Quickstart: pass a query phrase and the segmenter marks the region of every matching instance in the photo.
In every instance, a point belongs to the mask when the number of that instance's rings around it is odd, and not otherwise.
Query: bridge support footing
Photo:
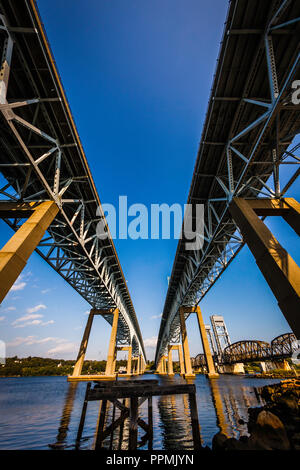
[[[235,363],[233,364],[225,364],[221,366],[222,368],[222,373],[227,374],[244,374],[245,372],[243,363]]]

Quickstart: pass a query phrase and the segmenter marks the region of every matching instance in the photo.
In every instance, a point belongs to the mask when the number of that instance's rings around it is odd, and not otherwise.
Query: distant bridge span
[[[299,348],[297,339],[293,333],[286,333],[275,338],[269,343],[264,341],[254,340],[244,340],[233,343],[225,348],[222,354],[213,356],[216,363],[221,364],[248,363],[248,362],[280,360],[290,358],[293,354]],[[198,367],[206,365],[204,354],[198,354],[192,361],[193,365]]]
[[[291,145],[300,128],[299,117],[299,104],[292,103],[293,81],[299,78],[299,43],[300,3],[296,1],[282,0],[259,1],[231,0],[229,7],[195,167],[187,203],[194,205],[200,203],[205,204],[203,245],[201,249],[192,251],[186,250],[184,239],[179,240],[165,302],[158,338],[155,362],[157,366],[166,353],[169,344],[180,342],[180,336],[184,337],[183,348],[187,348],[186,332],[181,328],[184,320],[180,319],[180,311],[187,318],[190,312],[188,308],[197,306],[239,252],[243,246],[247,242],[272,290],[292,330],[300,337],[299,311],[300,307],[299,288],[290,285],[296,286],[299,269],[274,238],[276,245],[281,254],[283,267],[287,262],[293,264],[293,268],[284,272],[268,250],[266,231],[260,219],[270,215],[282,215],[299,235],[299,204],[292,200],[297,206],[294,222],[290,218],[291,214],[280,210],[285,205],[284,195],[299,176],[299,143]],[[281,186],[280,167],[289,164],[291,178]],[[270,258],[263,260],[256,252],[260,244]],[[255,227],[251,225],[249,213],[256,215],[258,221]],[[276,282],[271,278],[275,271],[278,277]],[[270,259],[273,268],[267,267]],[[287,277],[295,273],[293,280]],[[292,301],[285,302],[289,295]],[[297,218],[297,228],[294,223]]]
[[[17,232],[22,225],[24,217],[30,215],[20,210],[35,208],[44,201],[50,201],[57,214],[47,227],[47,231],[35,248],[43,259],[94,308],[98,310],[109,323],[113,325],[113,312],[118,308],[118,321],[116,335],[116,343],[132,345],[132,354],[146,357],[140,329],[124,275],[106,222],[99,198],[55,63],[36,5],[35,0],[0,0],[0,46],[2,58],[0,77],[0,170],[3,177],[0,183],[0,193],[1,217]],[[104,221],[108,235],[106,239],[96,237],[96,228],[99,221]],[[1,301],[9,287],[8,279],[0,279]]]

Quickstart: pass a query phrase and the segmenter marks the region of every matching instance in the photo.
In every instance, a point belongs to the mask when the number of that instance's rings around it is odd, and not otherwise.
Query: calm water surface
[[[86,383],[68,384],[65,377],[26,377],[22,378],[0,378],[0,449],[49,449],[49,444],[56,443],[73,450],[86,387]],[[279,380],[268,380],[227,375],[215,380],[208,380],[204,375],[197,375],[194,381],[197,388],[197,401],[202,443],[211,447],[213,437],[220,429],[229,436],[237,437],[247,434],[247,426],[238,423],[241,419],[247,421],[247,408],[260,406],[264,403],[255,391],[255,387],[260,387]],[[190,425],[188,399],[187,395],[153,397],[153,422],[154,430],[153,449],[189,449],[193,447]],[[93,448],[97,421],[99,412],[99,402],[89,402],[81,448],[86,449]],[[150,374],[143,376],[143,379],[156,379],[162,383],[180,383],[185,381],[178,375],[172,378]],[[128,435],[128,422],[124,426],[123,443],[125,449]],[[141,417],[147,421],[146,403],[141,408]],[[116,431],[115,449],[118,443]],[[110,407],[109,416],[113,413]]]

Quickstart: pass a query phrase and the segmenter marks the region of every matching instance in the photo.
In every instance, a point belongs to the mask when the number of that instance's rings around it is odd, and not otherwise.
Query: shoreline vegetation
[[[67,376],[72,374],[76,360],[70,360],[56,359],[48,358],[34,357],[20,358],[15,356],[10,358],[6,358],[6,363],[0,366],[0,378],[9,377],[24,377],[47,376]],[[91,360],[85,360],[83,365],[82,374],[91,375],[105,372],[106,360],[101,361]],[[121,367],[126,366],[127,362],[126,360],[119,360],[116,364],[117,370]]]
[[[47,358],[35,357],[20,358],[17,356],[6,358],[6,363],[0,366],[0,378],[11,377],[24,377],[47,376],[66,376],[71,375],[76,361],[74,360],[68,360]],[[262,374],[257,366],[253,363],[246,367],[246,374],[240,374],[246,377],[252,377],[266,379],[276,379],[295,378],[300,371],[300,368],[294,366],[294,370],[289,371],[277,369]],[[85,360],[83,365],[82,374],[86,375],[101,374],[105,372],[106,364],[106,360],[99,361],[93,360]],[[117,372],[121,368],[126,368],[127,364],[127,360],[119,360],[115,363]],[[147,364],[146,372],[151,372],[155,373],[153,360]],[[174,363],[174,373],[179,372],[179,364]]]

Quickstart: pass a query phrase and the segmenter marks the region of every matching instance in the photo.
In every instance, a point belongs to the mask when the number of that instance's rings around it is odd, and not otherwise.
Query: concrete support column
[[[260,363],[259,361],[259,366],[262,373],[266,373],[267,372],[266,363],[262,361]]]
[[[181,330],[182,342],[184,358],[185,366],[185,376],[188,377],[195,377],[195,375],[192,370],[190,355],[188,341],[186,327],[185,322],[184,309],[180,307],[179,311],[180,319]]]
[[[172,347],[173,346],[169,345],[168,350],[168,374],[169,376],[173,376],[174,374],[173,368],[172,351]]]
[[[242,363],[236,363],[232,366],[233,368],[232,373],[235,374],[244,374],[245,372],[244,368],[244,364]]]
[[[75,365],[72,376],[77,376],[81,375],[83,365],[86,352],[93,320],[94,316],[92,310],[89,314],[87,322],[83,336],[80,347]]]
[[[105,375],[114,377],[115,375],[115,371],[113,367],[114,367],[115,361],[116,343],[117,331],[119,315],[119,310],[115,309],[113,313],[113,320],[111,333],[108,352],[106,368]]]
[[[162,359],[161,357],[158,363],[156,372],[159,374],[163,373],[162,372]]]
[[[292,370],[287,360],[283,360],[279,361],[276,361],[276,368],[281,369],[287,371],[288,371]]]
[[[141,373],[143,374],[145,370],[145,363],[143,355],[141,355]]]
[[[117,352],[117,348],[115,348],[115,352],[113,361],[112,368],[113,374],[116,374],[117,373],[116,368]]]
[[[167,372],[167,356],[163,356],[163,374],[165,374],[166,376]]]
[[[202,316],[201,310],[199,306],[198,305],[196,309],[198,322],[201,337],[203,348],[208,370],[208,375],[210,378],[217,377],[220,375],[216,372],[208,340],[207,334]]]
[[[180,367],[180,375],[185,375],[185,369],[183,356],[182,347],[180,343],[178,346],[178,351]]]
[[[263,222],[259,219],[258,215],[283,215],[286,220],[296,229],[299,223],[299,205],[294,205],[292,209],[285,207],[291,203],[289,199],[282,201],[277,200],[249,201],[238,198],[234,198],[230,205],[230,211],[244,238],[256,260],[257,264],[269,285],[278,302],[280,308],[296,337],[300,340],[300,324],[299,320],[300,304],[300,268],[272,234]]]
[[[31,203],[27,204],[21,203],[0,203],[0,217],[17,217],[20,213],[20,217],[29,216],[29,217],[5,245],[0,252],[0,304],[24,268],[31,254],[35,250],[42,238],[45,232],[55,217],[59,210],[57,205],[51,201],[47,201],[37,205]]]
[[[132,359],[132,346],[130,346],[128,347],[128,351],[127,368],[127,375],[131,375]]]

